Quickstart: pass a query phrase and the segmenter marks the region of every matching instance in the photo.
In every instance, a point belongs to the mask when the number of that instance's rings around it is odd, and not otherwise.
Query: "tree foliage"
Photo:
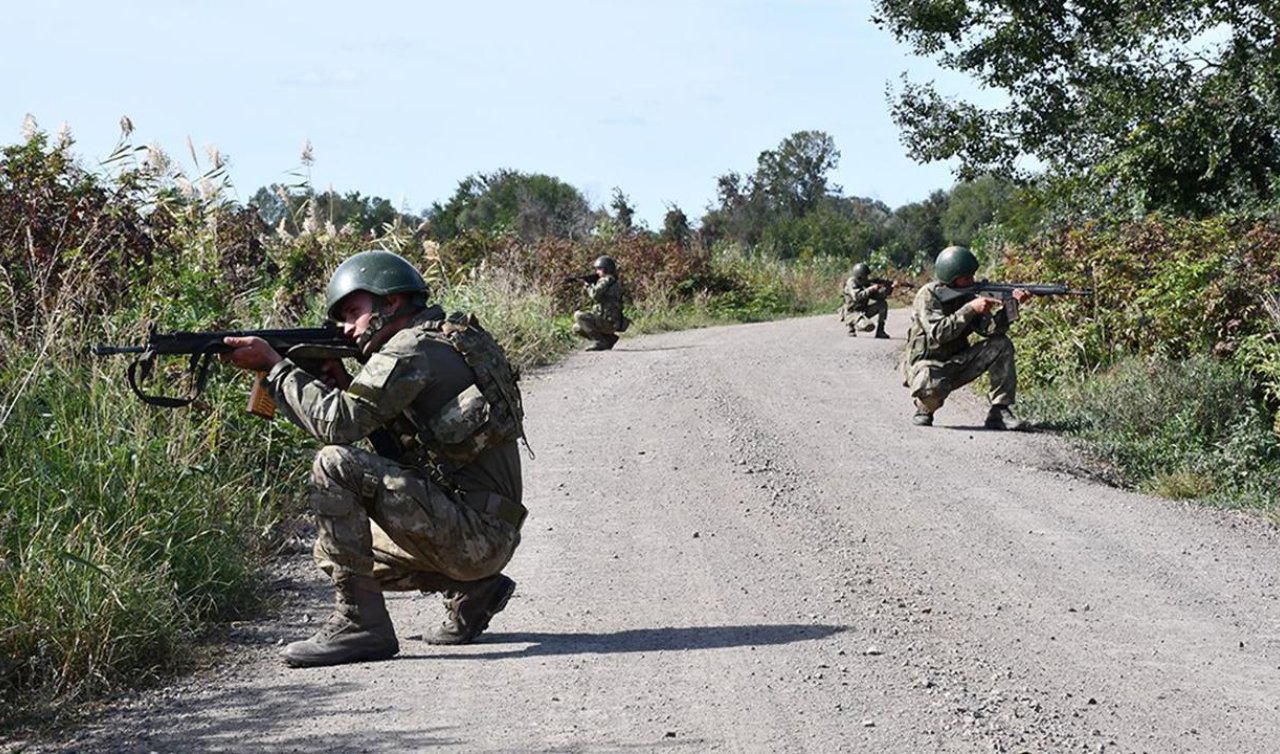
[[[287,229],[296,231],[308,220],[322,224],[330,223],[336,228],[348,227],[364,237],[375,238],[383,236],[389,228],[397,223],[409,228],[416,227],[422,219],[414,214],[399,211],[387,199],[376,196],[363,196],[358,190],[340,194],[332,190],[318,194],[305,190],[290,189],[277,184],[258,189],[247,204],[257,209],[264,222],[273,227],[278,227],[283,221]]]
[[[1092,198],[1095,207],[1118,201],[1138,212],[1157,208],[1196,216],[1275,199],[1280,164],[1280,24],[1275,3],[1232,0],[1155,0],[1145,3],[1122,3],[1106,0],[877,0],[875,21],[922,55],[935,58],[942,66],[969,75],[982,87],[1007,94],[1007,104],[987,107],[943,95],[933,84],[904,81],[892,109],[911,156],[925,161],[959,159],[962,178],[988,172],[1019,177],[1030,157],[1048,169],[1075,198]]]
[[[751,247],[760,243],[768,227],[777,222],[797,221],[817,208],[832,193],[839,194],[839,188],[829,186],[828,175],[838,164],[840,155],[831,136],[821,131],[799,131],[784,139],[776,149],[760,152],[755,172],[747,176],[731,171],[716,178],[718,206],[709,211],[703,222],[711,238],[727,238]]]
[[[581,239],[590,233],[598,218],[582,194],[573,186],[557,178],[541,174],[529,174],[503,168],[491,174],[476,174],[463,179],[452,197],[444,204],[434,203],[428,213],[432,234],[438,242],[448,241],[468,231],[515,233],[521,240],[530,241],[542,238]]]

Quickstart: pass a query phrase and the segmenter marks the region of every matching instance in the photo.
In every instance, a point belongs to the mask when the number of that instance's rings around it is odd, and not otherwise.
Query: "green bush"
[[[1221,503],[1270,509],[1275,505],[1274,491],[1280,482],[1280,440],[1272,430],[1267,413],[1253,396],[1253,382],[1240,368],[1202,355],[1185,360],[1172,360],[1155,357],[1121,359],[1111,368],[1086,379],[1065,380],[1024,395],[1023,405],[1031,417],[1048,426],[1060,428],[1085,441],[1090,452],[1113,466],[1126,483],[1171,496],[1206,498]]]

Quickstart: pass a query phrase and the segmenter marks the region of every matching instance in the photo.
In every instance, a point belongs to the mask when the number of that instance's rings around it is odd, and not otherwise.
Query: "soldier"
[[[884,329],[888,308],[887,297],[892,288],[881,281],[871,281],[869,265],[858,263],[852,269],[852,274],[846,282],[843,291],[844,305],[841,312],[841,320],[847,324],[849,337],[856,337],[857,331],[867,332],[875,328],[875,338],[886,339],[890,337]]]
[[[1031,296],[1025,290],[1014,291],[1012,300],[1005,306],[997,299],[980,297],[964,289],[973,285],[979,262],[968,248],[950,245],[940,253],[935,262],[935,281],[923,286],[915,297],[904,366],[904,384],[910,388],[915,402],[914,425],[932,426],[934,413],[941,407],[950,393],[985,373],[990,375],[990,409],[985,421],[986,428],[1016,430],[1024,426],[1012,411],[1016,389],[1016,373],[1013,344],[1006,334],[1018,305]],[[970,343],[971,333],[980,337],[976,343]]]
[[[318,666],[387,659],[398,653],[398,643],[384,603],[383,590],[418,590],[445,593],[446,621],[424,637],[431,643],[454,644],[471,642],[507,604],[516,582],[501,573],[519,543],[523,518],[521,464],[516,439],[523,436],[521,403],[515,374],[497,343],[470,317],[446,314],[438,305],[428,305],[428,288],[419,272],[397,254],[374,250],[353,255],[334,271],[326,292],[327,313],[362,352],[365,364],[353,379],[336,359],[307,372],[259,338],[226,338],[234,349],[225,358],[240,367],[265,372],[264,386],[288,419],[324,443],[312,467],[310,502],[319,526],[313,554],[319,567],[331,577],[337,591],[335,610],[312,638],[286,646],[283,661],[292,666]],[[354,445],[366,437],[380,450],[375,454]]]
[[[625,331],[630,324],[623,312],[623,289],[618,277],[616,261],[604,254],[594,262],[594,273],[573,279],[582,281],[588,294],[595,303],[594,310],[587,312],[577,310],[574,314],[574,332],[580,336],[595,342],[585,350],[599,351],[612,349],[619,339],[616,333]]]

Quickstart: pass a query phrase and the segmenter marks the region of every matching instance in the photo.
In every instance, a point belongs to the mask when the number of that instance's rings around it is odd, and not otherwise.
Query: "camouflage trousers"
[[[616,329],[606,318],[594,312],[575,311],[574,316],[574,323],[573,331],[580,336],[592,340],[599,340],[605,336],[614,334]]]
[[[517,526],[482,513],[456,500],[454,496],[418,471],[349,445],[328,445],[316,454],[312,472],[310,501],[319,529],[314,549],[316,564],[335,580],[340,576],[374,576],[387,591],[423,590],[444,591],[457,582],[473,581],[496,574],[508,563],[521,538]]]
[[[860,331],[868,332],[874,329],[883,329],[887,315],[888,305],[886,301],[881,299],[868,301],[862,309],[847,311],[844,320],[850,332]]]
[[[989,375],[991,386],[989,398],[991,405],[1013,405],[1016,397],[1016,370],[1013,343],[1007,336],[997,335],[982,340],[945,362],[922,361],[910,366],[907,384],[911,389],[918,409],[931,414],[941,407],[950,393],[976,379],[985,373]]]

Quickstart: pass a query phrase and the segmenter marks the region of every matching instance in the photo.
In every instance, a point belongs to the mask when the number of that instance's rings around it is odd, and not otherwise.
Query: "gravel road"
[[[526,539],[508,571],[520,586],[480,644],[437,648],[413,638],[442,617],[438,599],[415,594],[390,597],[403,651],[390,663],[290,671],[275,661],[276,641],[305,637],[327,611],[328,596],[301,552],[280,583],[283,618],[234,628],[235,649],[216,666],[169,688],[122,699],[99,722],[29,751],[138,752],[704,752],[1276,752],[1280,745],[1280,541],[1272,527],[1240,515],[1196,508],[1114,489],[1089,479],[1075,455],[1054,435],[983,431],[981,398],[957,395],[930,429],[911,426],[911,402],[896,373],[906,312],[893,311],[889,341],[847,337],[831,316],[624,339],[613,353],[583,353],[525,378],[528,433],[537,460],[526,461]]]

